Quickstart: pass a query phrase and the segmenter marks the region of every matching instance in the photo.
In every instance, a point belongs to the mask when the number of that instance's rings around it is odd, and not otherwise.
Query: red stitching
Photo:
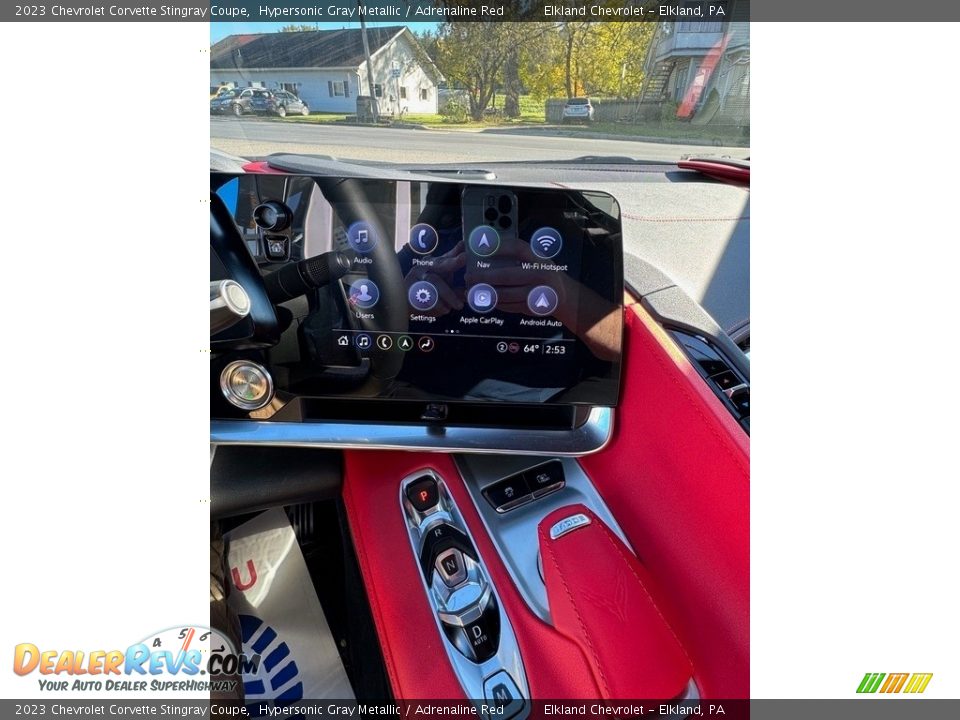
[[[751,216],[715,217],[646,217],[624,212],[622,215],[629,219],[644,222],[660,223],[679,222],[727,222],[734,221],[749,220]]]
[[[643,590],[654,609],[677,643],[687,660],[692,670],[694,664],[691,658],[680,639],[662,613],[634,567],[629,557],[620,543],[615,540],[612,534],[605,524],[598,520],[597,523],[603,532],[603,534],[613,546],[625,562]]]
[[[549,542],[544,542],[550,554],[551,559],[568,597],[570,603],[577,617],[580,627],[582,635],[592,654],[601,682],[608,698],[611,694],[609,687],[603,672],[599,658],[586,630],[582,617],[559,565],[556,560],[552,544]],[[542,540],[547,540],[542,530],[540,534]]]

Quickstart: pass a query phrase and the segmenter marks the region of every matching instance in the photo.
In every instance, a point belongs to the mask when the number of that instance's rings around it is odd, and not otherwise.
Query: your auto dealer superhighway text
[[[165,17],[190,18],[223,17],[246,18],[250,15],[245,8],[227,7],[213,5],[206,7],[151,6],[125,7],[114,5],[93,5],[78,7],[69,7],[55,4],[48,6],[53,17],[118,17],[122,18]]]

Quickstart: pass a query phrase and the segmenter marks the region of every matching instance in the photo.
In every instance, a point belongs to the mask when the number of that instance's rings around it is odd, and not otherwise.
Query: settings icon
[[[425,311],[432,309],[436,305],[438,295],[436,287],[428,281],[421,280],[413,284],[410,288],[408,294],[409,301],[411,305],[418,310]]]

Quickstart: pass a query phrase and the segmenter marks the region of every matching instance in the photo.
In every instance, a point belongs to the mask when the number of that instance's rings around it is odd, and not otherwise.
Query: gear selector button
[[[429,476],[415,482],[408,487],[406,491],[407,498],[417,511],[422,513],[437,505],[439,501],[439,496],[438,487],[434,479]]]
[[[439,554],[436,563],[436,569],[444,583],[449,587],[453,588],[460,584],[466,579],[467,575],[463,555],[459,549],[451,548]]]

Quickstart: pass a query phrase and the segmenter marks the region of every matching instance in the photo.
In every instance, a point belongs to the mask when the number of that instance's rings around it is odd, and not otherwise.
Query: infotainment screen
[[[619,206],[611,196],[600,192],[487,184],[257,175],[215,175],[215,191],[236,224],[240,240],[265,277],[308,258],[333,257],[338,271],[326,285],[279,302],[278,315],[283,331],[278,343],[257,353],[271,374],[278,395],[317,398],[399,400],[438,402],[616,405],[619,391],[622,332],[622,245]],[[229,268],[212,268],[214,275],[229,277]]]

